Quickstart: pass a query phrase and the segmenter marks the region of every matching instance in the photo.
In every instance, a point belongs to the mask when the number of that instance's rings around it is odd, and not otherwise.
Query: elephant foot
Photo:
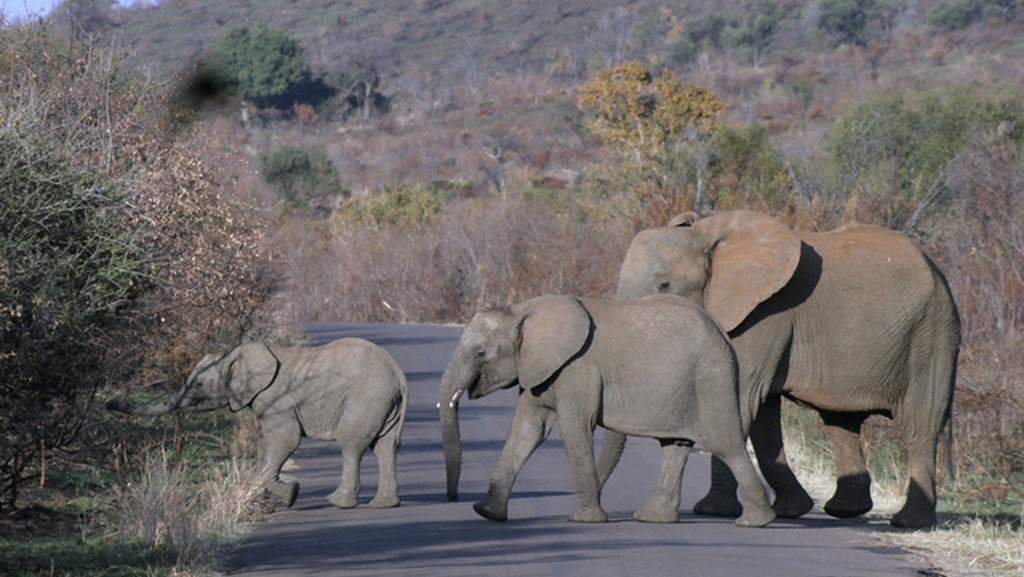
[[[761,507],[748,506],[743,508],[743,513],[735,522],[735,526],[752,528],[763,527],[772,522],[776,517],[776,512],[771,508],[766,505]]]
[[[296,500],[299,492],[299,484],[293,481],[288,483],[277,482],[265,485],[266,489],[272,494],[282,499],[286,508],[290,508]]]
[[[634,513],[633,517],[637,522],[652,523],[675,523],[679,521],[678,505],[674,507],[663,504],[653,504],[650,501]]]
[[[772,506],[775,513],[779,518],[795,519],[804,515],[812,509],[814,504],[813,500],[806,492],[801,489],[799,493],[793,494],[777,494]]]
[[[590,508],[580,508],[568,517],[569,522],[582,523],[600,523],[607,522],[608,516],[606,512],[600,507],[594,507]]]
[[[391,495],[385,496],[377,495],[370,501],[369,506],[371,508],[392,508],[400,506],[400,498],[396,495]]]
[[[865,514],[873,508],[873,502],[869,494],[866,494],[855,497],[841,496],[837,494],[830,499],[823,507],[824,511],[829,515],[838,518],[853,518]]]
[[[358,504],[358,496],[338,489],[330,494],[326,499],[334,506],[341,509],[350,509],[356,507]]]
[[[931,528],[937,525],[937,517],[934,510],[909,509],[906,506],[891,518],[891,525],[898,528],[913,529],[924,529]]]
[[[694,505],[693,512],[698,515],[709,516],[715,516],[738,517],[742,514],[743,510],[742,506],[735,496],[723,496],[710,493],[703,498]]]
[[[507,520],[507,506],[498,506],[485,499],[474,504],[473,508],[476,513],[488,520],[499,522],[503,522]]]

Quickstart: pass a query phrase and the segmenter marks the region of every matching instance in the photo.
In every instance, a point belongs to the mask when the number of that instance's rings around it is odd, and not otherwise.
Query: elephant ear
[[[695,222],[693,227],[709,238],[714,246],[711,257],[711,276],[704,293],[704,305],[727,331],[732,331],[762,302],[768,299],[788,283],[795,272],[800,259],[801,243],[799,237],[777,218],[747,210],[723,213]]]
[[[694,211],[686,211],[677,215],[670,220],[667,225],[669,227],[687,227],[691,226],[700,219],[700,215]]]
[[[591,317],[580,302],[574,297],[562,295],[552,295],[535,298],[513,306],[512,313],[521,316],[517,357],[517,368],[520,385],[525,389],[530,390],[546,382],[570,360],[581,351],[589,339],[591,328]]]
[[[262,343],[250,343],[238,347],[230,354],[228,358],[230,372],[227,384],[230,408],[234,413],[251,404],[260,393],[269,388],[276,378],[281,363],[268,346]]]

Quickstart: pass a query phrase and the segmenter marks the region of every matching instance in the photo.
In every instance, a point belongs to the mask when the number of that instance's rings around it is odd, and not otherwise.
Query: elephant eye
[[[485,349],[481,348],[477,348],[475,352],[476,357],[481,358],[481,359],[485,357],[486,353]]]
[[[667,281],[663,281],[658,284],[657,289],[659,293],[666,293],[669,291],[670,287],[670,283]]]

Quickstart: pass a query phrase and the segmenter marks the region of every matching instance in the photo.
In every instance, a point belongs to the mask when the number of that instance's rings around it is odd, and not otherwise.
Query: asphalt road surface
[[[652,492],[660,469],[661,452],[655,440],[630,438],[623,458],[604,490],[601,502],[610,515],[609,523],[580,525],[565,520],[577,505],[568,465],[557,431],[533,454],[518,478],[509,505],[509,521],[495,524],[475,515],[470,504],[482,498],[504,442],[515,406],[515,390],[500,391],[480,400],[464,399],[460,406],[464,460],[459,502],[446,503],[444,467],[436,405],[440,378],[461,333],[460,327],[316,323],[305,326],[314,345],[345,337],[362,337],[383,346],[398,360],[409,378],[411,400],[398,462],[401,507],[374,511],[365,506],[376,490],[378,468],[371,452],[363,458],[361,507],[351,510],[335,510],[324,498],[336,487],[340,473],[340,451],[334,443],[305,440],[294,456],[298,469],[289,473],[302,484],[298,499],[291,509],[280,508],[257,527],[221,569],[229,575],[260,577],[297,576],[646,576],[757,577],[906,576],[923,574],[926,561],[878,541],[863,522],[841,522],[816,511],[799,520],[778,520],[762,530],[737,528],[727,519],[694,516],[690,509],[708,488],[709,456],[694,451],[685,470],[681,516],[679,524],[640,524],[630,518]]]

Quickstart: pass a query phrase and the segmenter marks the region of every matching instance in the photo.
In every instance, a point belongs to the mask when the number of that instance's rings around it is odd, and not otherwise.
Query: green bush
[[[280,198],[293,207],[301,208],[308,207],[311,200],[318,198],[332,198],[342,193],[338,172],[322,147],[307,149],[286,145],[277,149],[273,154],[261,158],[261,173],[265,181],[274,187]]]
[[[14,505],[19,483],[40,474],[40,467],[29,459],[43,447],[60,447],[82,426],[93,391],[104,384],[102,337],[118,319],[118,313],[133,302],[147,285],[147,253],[141,240],[123,218],[124,195],[112,182],[76,168],[58,153],[43,144],[24,141],[16,134],[3,130],[0,139],[0,231],[0,422],[0,510]]]
[[[1024,140],[1024,99],[1018,94],[983,94],[963,85],[917,94],[887,94],[874,97],[847,110],[836,123],[827,145],[835,170],[836,187],[846,197],[870,187],[889,186],[889,190],[875,190],[870,193],[917,203],[935,203],[941,207],[949,200],[946,180],[949,163],[978,135],[1000,131],[1010,140],[1019,144]]]
[[[424,221],[440,213],[444,206],[461,192],[466,189],[466,185],[447,181],[435,181],[425,186],[396,186],[385,189],[381,195],[347,201],[341,205],[337,213],[339,220],[346,222],[364,223],[374,226],[385,224],[406,224]]]
[[[783,153],[764,125],[754,123],[741,125],[724,125],[716,132],[714,142],[714,157],[711,164],[711,175],[715,206],[720,209],[750,207],[775,213],[791,199],[792,184]]]

